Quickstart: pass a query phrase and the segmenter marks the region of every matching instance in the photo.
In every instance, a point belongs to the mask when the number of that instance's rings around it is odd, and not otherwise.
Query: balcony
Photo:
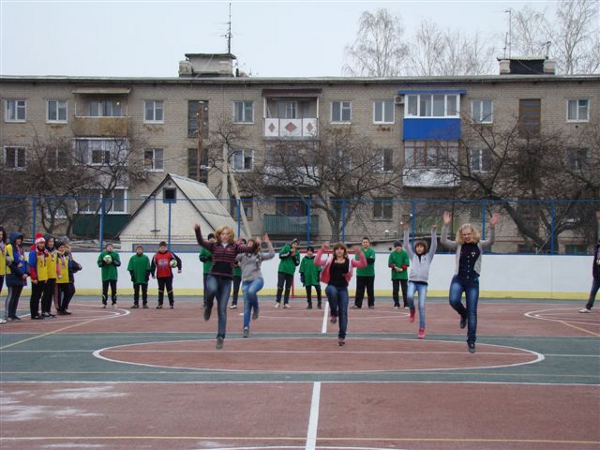
[[[403,171],[403,183],[404,187],[423,188],[453,188],[459,186],[459,178],[452,172],[448,169],[432,168],[410,168]]]
[[[73,124],[73,132],[75,136],[98,137],[124,137],[128,135],[130,118],[125,116],[113,117],[102,117],[80,116],[75,116]]]
[[[307,234],[309,217],[307,216],[289,216],[278,214],[265,214],[263,218],[263,228],[265,233],[282,236],[303,236]],[[310,236],[319,235],[319,217],[316,215],[310,215]]]
[[[316,118],[293,119],[277,118],[264,118],[264,138],[309,139],[315,138],[318,134],[318,119]]]
[[[271,164],[266,164],[264,167],[263,181],[267,186],[296,187],[300,186],[309,187],[313,187],[317,186],[320,180],[319,169],[317,166],[305,166],[302,161],[295,162],[291,159],[286,161],[281,162],[288,167],[287,171],[284,167]]]

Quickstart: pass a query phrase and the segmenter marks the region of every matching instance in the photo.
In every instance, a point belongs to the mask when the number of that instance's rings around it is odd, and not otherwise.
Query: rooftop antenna
[[[231,10],[231,3],[229,3],[229,13],[228,30],[226,36],[227,38],[228,54],[231,54],[231,49],[232,33],[232,29]]]
[[[505,13],[508,13],[509,19],[509,31],[508,33],[506,46],[508,49],[508,59],[512,58],[511,57],[512,36],[512,8],[505,10]]]

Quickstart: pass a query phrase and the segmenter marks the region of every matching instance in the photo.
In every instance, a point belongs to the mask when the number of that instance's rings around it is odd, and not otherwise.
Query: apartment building
[[[168,172],[204,181],[217,197],[225,199],[236,193],[231,184],[264,164],[278,166],[274,156],[283,141],[293,148],[318,141],[324,130],[349,129],[371,141],[381,158],[381,173],[399,166],[403,172],[397,183],[403,198],[453,198],[462,181],[448,167],[448,161],[459,161],[461,143],[472,124],[509,128],[514,124],[534,135],[545,130],[559,131],[574,142],[574,165],[599,157],[597,146],[580,146],[581,135],[600,123],[600,75],[556,76],[549,61],[531,60],[529,74],[513,73],[524,64],[502,61],[499,75],[490,76],[378,78],[259,78],[235,75],[232,68],[233,55],[188,54],[179,67],[179,76],[168,78],[128,78],[36,76],[0,76],[0,145],[4,172],[26,170],[30,163],[32,146],[61,138],[70,141],[72,154],[80,164],[107,166],[118,162],[119,142],[136,142],[144,177],[122,176],[108,194],[97,188],[81,188],[86,197],[111,195],[106,227],[117,231]],[[231,202],[231,213],[236,219],[242,206],[252,235],[267,232],[282,242],[293,236],[316,242],[332,238],[332,230],[325,214],[275,183],[261,200],[243,189],[239,193],[240,202]],[[384,190],[372,193],[363,214],[344,224],[345,240],[358,240],[366,234],[377,240],[391,240],[400,235],[399,221],[411,215],[410,203],[398,203],[396,191],[392,195]],[[224,171],[221,159],[213,168],[209,153],[223,127],[233,127],[244,135],[243,145],[225,148],[229,167]],[[473,171],[486,171],[489,154],[470,149],[469,164]],[[94,212],[98,204],[79,205],[79,216]],[[50,169],[58,168],[62,156],[52,153],[48,163]]]

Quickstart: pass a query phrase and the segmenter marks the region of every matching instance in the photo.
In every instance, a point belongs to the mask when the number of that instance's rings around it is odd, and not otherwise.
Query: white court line
[[[328,301],[324,301],[325,306],[323,310],[323,315],[321,333],[326,335],[327,331],[327,323],[329,319],[329,305]]]
[[[306,443],[305,450],[316,450],[317,435],[319,415],[321,382],[315,382],[313,385],[313,390],[310,411],[309,421],[307,433],[307,439]]]

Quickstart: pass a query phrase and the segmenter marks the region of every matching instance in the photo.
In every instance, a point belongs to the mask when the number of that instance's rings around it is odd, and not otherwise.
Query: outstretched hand
[[[443,221],[444,225],[448,225],[450,224],[452,219],[452,215],[449,211],[445,211],[443,214]]]
[[[492,216],[491,220],[490,218],[490,226],[494,227],[498,222],[500,217],[499,213],[494,213]]]
[[[199,231],[200,229],[200,225],[197,223],[196,223],[193,228],[194,228],[195,231]]]
[[[406,223],[401,222],[401,224],[404,230],[408,230],[409,229],[409,225],[410,224]]]

